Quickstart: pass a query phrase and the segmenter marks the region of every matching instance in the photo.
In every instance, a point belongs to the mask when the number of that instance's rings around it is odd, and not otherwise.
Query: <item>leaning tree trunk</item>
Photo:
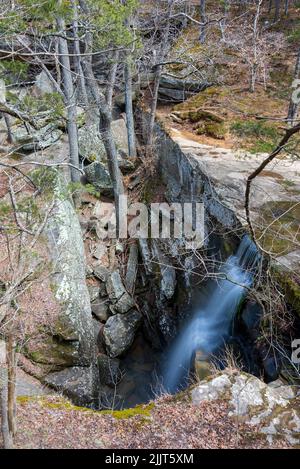
[[[78,138],[76,116],[77,118],[75,91],[73,85],[70,61],[67,39],[60,36],[58,41],[59,47],[59,53],[60,55],[59,60],[61,65],[64,89],[65,102],[67,111],[67,126],[70,155],[71,171],[71,180],[74,182],[80,182],[80,172],[75,168],[79,168],[79,161]],[[65,24],[63,18],[59,16],[57,19],[57,26],[62,36],[65,35]]]

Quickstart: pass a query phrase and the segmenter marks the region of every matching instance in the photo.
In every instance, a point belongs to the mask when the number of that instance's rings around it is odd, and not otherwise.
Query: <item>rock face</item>
[[[270,442],[277,435],[284,437],[290,444],[299,444],[300,440],[300,402],[299,397],[296,397],[296,387],[282,385],[280,381],[267,385],[254,376],[243,373],[230,373],[225,370],[217,376],[209,378],[202,382],[192,390],[191,394],[193,404],[198,405],[202,402],[221,399],[229,401],[231,408],[231,415],[246,423],[259,426],[259,431],[266,435],[267,438]]]
[[[49,78],[46,72],[43,70],[42,72],[38,74],[35,80],[35,83],[32,91],[35,96],[37,97],[41,97],[45,95],[46,94],[54,93],[56,91],[54,85]]]
[[[159,100],[163,102],[167,102],[178,103],[182,102],[194,95],[194,94],[204,90],[212,84],[206,82],[200,83],[197,81],[191,81],[184,79],[163,75],[160,80],[159,93]]]
[[[55,346],[56,359],[60,358],[60,365],[62,365],[66,354],[65,347],[68,351],[67,366],[74,365],[89,366],[92,360],[94,351],[93,344],[93,328],[89,294],[85,280],[85,258],[84,249],[79,222],[71,201],[63,195],[60,178],[58,175],[56,190],[56,200],[52,215],[48,220],[46,231],[52,259],[52,268],[54,272],[51,276],[51,283],[53,292],[60,307],[58,317],[52,325],[53,337],[49,337],[49,345],[50,349],[43,352],[45,362],[51,358],[50,348]]]
[[[98,355],[98,365],[99,373],[100,385],[106,385],[112,387],[116,386],[119,382],[121,378],[120,360],[110,358],[103,354]]]
[[[78,133],[79,147],[79,152],[82,158],[90,162],[98,161],[98,162],[103,164],[107,169],[107,156],[105,147],[98,130],[98,122],[91,121],[87,123],[79,129]],[[127,159],[128,153],[128,149],[127,130],[125,122],[123,118],[112,121],[111,127],[114,140],[118,153],[118,163],[121,170],[130,170],[134,167],[132,162]]]
[[[56,391],[61,392],[72,400],[77,406],[97,406],[97,399],[96,395],[97,389],[97,383],[95,379],[96,374],[93,366],[88,367],[71,367],[64,370],[47,375],[44,381],[47,385],[55,389]]]
[[[129,349],[133,342],[134,338],[142,319],[142,315],[138,311],[134,310],[124,314],[117,314],[113,316],[108,319],[104,327],[103,333],[105,345],[109,357],[114,358],[118,357],[125,353]]]
[[[49,124],[44,127],[38,130],[33,129],[29,124],[26,129],[24,125],[20,127],[14,132],[14,138],[22,150],[26,152],[32,152],[38,150],[42,150],[52,145],[59,140],[63,133],[62,131],[52,124]]]

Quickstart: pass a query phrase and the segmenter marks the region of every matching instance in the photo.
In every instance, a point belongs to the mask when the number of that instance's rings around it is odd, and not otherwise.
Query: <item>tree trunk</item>
[[[4,118],[7,130],[7,139],[10,144],[14,143],[13,136],[11,129],[9,116],[6,114],[4,114]]]
[[[106,98],[100,93],[92,67],[92,63],[91,56],[93,40],[92,33],[87,33],[85,41],[85,51],[86,57],[82,63],[86,80],[86,83],[99,113],[100,119],[99,130],[106,150],[108,162],[108,167],[113,186],[114,197],[116,206],[116,215],[117,233],[118,235],[119,220],[118,216],[119,196],[124,194],[124,186],[121,172],[118,165],[118,155],[116,146],[112,135],[111,126],[112,117],[111,110],[111,106],[112,94],[114,86],[116,67],[112,67],[111,70],[110,85],[106,94]],[[80,0],[80,5],[84,12],[88,14],[88,6],[84,0]],[[116,63],[116,55],[115,57],[115,65]]]
[[[290,100],[287,119],[289,125],[292,126],[297,115],[298,107],[299,103],[293,98],[293,92]],[[300,48],[299,48],[297,56],[295,69],[294,76],[294,80],[298,80],[300,75]],[[300,84],[299,83],[297,86],[298,90],[300,86]]]
[[[0,389],[1,411],[1,429],[3,440],[4,449],[13,449],[13,441],[12,436],[9,429],[8,416],[8,381],[7,376],[6,363],[0,362]]]
[[[287,17],[289,10],[289,0],[285,0],[285,14]]]
[[[127,57],[124,69],[125,89],[125,97],[126,119],[127,131],[128,141],[129,157],[136,158],[136,146],[135,137],[134,122],[133,109],[132,86],[132,81],[131,64],[130,59],[131,58]]]
[[[201,45],[202,44],[204,44],[206,39],[206,1],[204,0],[200,0],[200,20],[202,24],[200,27],[200,37],[199,37]]]
[[[80,172],[74,168],[79,168],[79,156],[78,143],[77,124],[76,119],[77,115],[75,94],[73,85],[70,61],[68,46],[66,38],[59,37],[59,52],[60,56],[59,59],[61,66],[63,80],[65,101],[67,112],[67,125],[69,145],[70,155],[70,163],[75,167],[71,167],[71,180],[74,182],[80,182]],[[63,36],[65,33],[65,24],[62,17],[57,17],[57,23],[58,29]]]
[[[275,0],[275,9],[274,22],[275,24],[278,20],[279,22],[280,16],[280,12],[281,0]]]
[[[8,413],[8,421],[9,431],[13,437],[16,433],[16,365],[15,342],[12,335],[13,334],[9,334],[7,341],[7,362],[8,384],[8,394],[7,392],[8,399],[7,403]]]
[[[81,58],[80,46],[78,34],[78,6],[76,0],[71,0],[73,13],[73,21],[72,25],[74,44],[74,51],[75,55],[74,60],[74,64],[77,75],[77,79],[79,95],[79,101],[83,100],[82,101],[85,106],[89,105],[88,104],[88,98],[86,89],[84,76],[82,67]]]

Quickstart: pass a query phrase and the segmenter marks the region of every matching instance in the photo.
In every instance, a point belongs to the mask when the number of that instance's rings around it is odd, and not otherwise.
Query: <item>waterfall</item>
[[[230,256],[217,273],[217,279],[207,286],[209,299],[205,303],[198,307],[185,327],[176,339],[167,354],[166,366],[163,375],[163,387],[170,392],[175,392],[188,377],[192,358],[196,351],[201,351],[206,355],[213,354],[225,343],[230,333],[232,323],[241,301],[244,297],[248,288],[252,285],[254,272],[260,257],[255,245],[248,236],[244,236],[235,255]]]

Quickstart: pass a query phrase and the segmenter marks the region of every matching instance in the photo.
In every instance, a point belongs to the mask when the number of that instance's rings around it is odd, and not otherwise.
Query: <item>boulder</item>
[[[82,158],[90,162],[98,161],[107,167],[107,155],[105,147],[98,130],[98,122],[88,122],[79,129],[78,133],[79,153]],[[126,171],[134,169],[134,165],[132,161],[128,160],[128,151],[127,128],[124,119],[119,119],[112,122],[111,126],[113,138],[115,142],[118,153],[118,164],[121,169]]]
[[[66,396],[71,399],[74,404],[80,406],[96,406],[97,404],[96,394],[97,384],[95,377],[94,365],[89,367],[70,367],[58,372],[52,373],[46,376],[44,383],[53,388],[57,391],[62,393]]]
[[[107,280],[106,287],[108,295],[111,300],[116,300],[120,299],[123,294],[127,292],[123,284],[119,271],[113,271],[109,276]]]
[[[55,359],[59,359],[59,347],[66,341],[65,346],[69,349],[70,359],[67,364],[87,366],[91,364],[94,352],[93,339],[93,328],[89,293],[86,285],[85,258],[84,248],[79,221],[72,202],[65,196],[61,178],[58,176],[55,190],[56,198],[55,205],[51,215],[48,219],[45,230],[47,235],[52,264],[51,277],[51,287],[59,307],[58,317],[51,327],[53,335],[51,342],[57,349]],[[65,349],[61,348],[61,359],[65,358]]]
[[[188,99],[194,95],[194,93],[192,92],[181,89],[175,89],[160,87],[159,90],[159,99],[161,102],[180,103],[187,100]]]
[[[213,85],[212,84],[207,82],[201,82],[194,80],[189,80],[178,77],[178,78],[165,75],[162,75],[160,81],[160,87],[170,89],[181,90],[185,90],[190,92],[199,93],[199,92],[204,90],[209,87]]]
[[[98,161],[94,161],[94,162],[85,167],[84,171],[88,182],[91,184],[104,195],[113,196],[113,187],[111,179],[108,170],[104,164]]]
[[[251,425],[259,425],[259,431],[266,435],[267,439],[271,442],[277,435],[284,438],[291,444],[300,444],[300,416],[299,397],[297,397],[296,387],[283,385],[279,382],[276,386],[268,385],[252,375],[240,372],[233,373],[226,370],[217,375],[207,379],[202,382],[192,390],[191,394],[193,405],[200,405],[203,401],[222,400],[229,402],[231,408],[230,415],[244,423]]]
[[[54,85],[45,71],[44,70],[38,74],[35,80],[35,82],[32,91],[33,95],[37,97],[41,97],[45,95],[46,94],[48,94],[56,92],[55,86]]]
[[[98,123],[97,122],[93,123],[88,123],[81,127],[78,131],[78,137],[79,153],[82,158],[92,162],[97,161],[102,162],[106,162],[107,159],[105,147],[100,137],[98,127]]]
[[[94,316],[102,322],[106,322],[109,316],[109,309],[107,303],[104,301],[99,300],[91,304],[91,309]]]
[[[127,156],[129,152],[128,148],[128,144],[127,127],[124,119],[121,118],[112,122],[111,126],[112,132],[113,137],[118,151],[121,152]]]
[[[138,311],[134,310],[124,314],[117,314],[109,318],[106,323],[103,330],[104,343],[109,357],[114,358],[121,356],[129,349],[133,342],[137,331],[142,321],[142,315]]]
[[[109,275],[109,271],[106,267],[102,266],[95,266],[93,269],[93,273],[95,277],[99,279],[101,281],[105,283],[107,280]]]
[[[122,280],[118,271],[115,271],[108,277],[106,285],[107,292],[110,299],[113,303],[111,310],[114,313],[119,313],[123,314],[130,310],[135,304],[133,298],[129,295],[124,286]]]
[[[98,299],[99,299],[99,293],[100,289],[99,286],[95,285],[88,285],[88,289],[90,297],[90,302],[92,302]]]
[[[100,381],[100,385],[106,385],[111,387],[115,387],[120,381],[122,377],[120,366],[120,359],[113,359],[104,354],[100,354],[97,359],[98,363],[99,377]]]
[[[14,140],[18,144],[19,148],[26,152],[31,152],[44,149],[52,145],[60,139],[63,134],[62,130],[58,129],[57,126],[50,123],[38,130],[33,129],[29,124],[25,127],[26,126],[20,126],[13,132]]]

